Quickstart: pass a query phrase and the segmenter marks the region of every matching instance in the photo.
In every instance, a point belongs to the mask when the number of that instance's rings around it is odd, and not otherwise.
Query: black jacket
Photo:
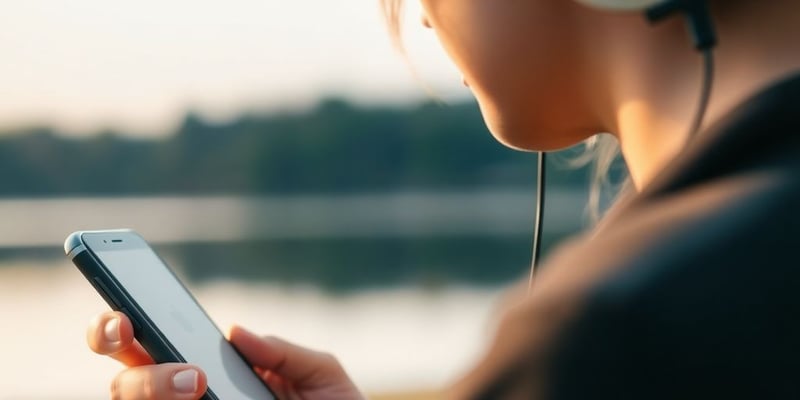
[[[791,77],[759,93],[708,130],[643,191],[622,203],[594,230],[562,247],[545,264],[530,295],[517,302],[505,315],[492,348],[478,367],[453,389],[453,396],[461,398],[621,399],[800,399],[800,76]]]

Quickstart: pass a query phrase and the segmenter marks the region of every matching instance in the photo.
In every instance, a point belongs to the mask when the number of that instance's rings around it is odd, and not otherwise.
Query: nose
[[[421,14],[421,24],[426,28],[432,28],[432,24],[431,24],[429,19],[428,18],[425,14]]]

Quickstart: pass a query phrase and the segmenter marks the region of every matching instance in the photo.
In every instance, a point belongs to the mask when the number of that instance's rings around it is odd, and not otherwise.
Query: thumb
[[[350,381],[346,373],[335,357],[327,353],[320,352],[295,345],[275,337],[260,337],[238,326],[234,326],[229,330],[228,339],[252,366],[277,374],[295,386],[304,387],[318,387],[341,383],[343,380]]]

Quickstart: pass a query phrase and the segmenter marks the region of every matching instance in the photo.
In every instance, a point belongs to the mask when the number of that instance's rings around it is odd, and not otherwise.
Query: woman
[[[572,0],[423,0],[423,25],[434,29],[480,103],[485,120],[495,138],[510,147],[527,150],[551,150],[573,145],[599,132],[610,132],[619,142],[637,192],[617,206],[595,229],[563,247],[546,261],[530,295],[522,295],[506,310],[495,340],[481,363],[449,392],[455,398],[800,398],[800,380],[793,375],[800,363],[800,274],[794,252],[800,242],[800,217],[793,206],[800,202],[800,114],[794,111],[800,101],[800,15],[800,2],[793,0],[713,0],[709,2],[719,39],[714,87],[704,122],[694,138],[689,138],[702,78],[702,60],[692,49],[681,18],[672,18],[652,27],[640,12],[612,12]],[[362,396],[333,357],[271,338],[261,338],[236,327],[228,337],[282,398],[348,399]],[[114,399],[199,399],[205,388],[203,372],[186,365],[151,365],[151,359],[133,339],[131,323],[120,313],[106,313],[93,320],[88,333],[89,346],[130,366],[113,381]],[[398,1],[385,1],[390,12]]]

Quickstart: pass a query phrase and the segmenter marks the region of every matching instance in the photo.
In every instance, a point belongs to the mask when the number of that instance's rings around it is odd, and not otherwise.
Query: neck
[[[610,125],[618,138],[634,184],[638,190],[647,185],[684,149],[689,138],[691,123],[698,109],[702,79],[702,57],[692,47],[683,30],[683,21],[677,18],[663,26],[655,27],[647,40],[629,40],[624,49],[620,51],[622,62],[616,63],[612,76],[612,93],[614,108]],[[722,20],[717,27],[721,42],[714,51],[716,68],[711,99],[699,135],[710,125],[723,117],[739,104],[767,85],[800,70],[800,53],[796,44],[787,38],[800,37],[800,27],[784,16],[800,14],[800,7],[787,2],[759,2],[756,10],[748,10],[746,19]],[[653,39],[667,44],[657,48],[652,47]]]

